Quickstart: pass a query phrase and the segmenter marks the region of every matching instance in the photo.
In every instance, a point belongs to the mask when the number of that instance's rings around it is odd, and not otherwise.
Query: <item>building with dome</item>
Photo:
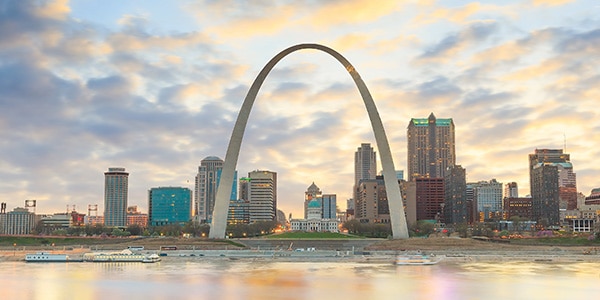
[[[312,199],[314,200],[309,201],[306,207],[306,219],[290,219],[291,230],[294,231],[322,232],[339,232],[339,226],[340,222],[336,219],[323,218],[322,212],[322,208],[321,203],[316,199]]]

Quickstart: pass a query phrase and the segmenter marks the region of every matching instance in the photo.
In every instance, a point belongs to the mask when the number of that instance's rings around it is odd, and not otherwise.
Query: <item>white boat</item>
[[[441,258],[434,259],[427,255],[418,254],[416,255],[398,255],[396,258],[395,264],[398,265],[432,265],[437,264],[440,260],[441,262]]]
[[[159,255],[157,254],[152,254],[147,256],[141,261],[144,263],[153,263],[161,261],[161,259]]]
[[[39,253],[31,254],[26,254],[25,259],[26,262],[66,262],[71,261],[68,255],[66,254],[54,254],[46,252],[37,252]]]
[[[130,249],[126,249],[120,252],[102,253],[88,253],[84,254],[83,259],[84,261],[93,262],[142,262],[147,255],[134,253]]]

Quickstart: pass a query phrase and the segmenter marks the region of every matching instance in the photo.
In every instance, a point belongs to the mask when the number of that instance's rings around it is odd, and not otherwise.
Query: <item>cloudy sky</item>
[[[425,118],[432,112],[439,118],[453,118],[456,126],[457,162],[467,169],[468,182],[495,178],[502,182],[517,181],[521,195],[529,194],[528,155],[538,148],[565,148],[572,157],[579,191],[589,196],[591,188],[600,187],[600,109],[600,4],[597,0],[409,1],[375,1],[367,0],[239,1],[63,0],[50,1],[0,0],[0,202],[6,202],[8,210],[23,206],[26,199],[37,199],[37,213],[65,212],[68,204],[87,214],[87,204],[97,204],[102,213],[104,173],[110,167],[124,167],[130,172],[129,203],[147,211],[147,189],[160,186],[184,186],[192,189],[199,162],[208,155],[223,158],[239,108],[255,76],[274,55],[293,44],[320,43],[338,50],[355,66],[372,93],[388,135],[396,169],[406,170],[406,129],[410,118]],[[304,192],[313,181],[326,193],[337,193],[340,209],[351,195],[354,153],[361,142],[375,143],[366,111],[356,87],[343,67],[328,55],[311,49],[290,54],[275,67],[261,89],[250,116],[237,169],[241,176],[260,168],[278,172],[279,209],[301,217]]]

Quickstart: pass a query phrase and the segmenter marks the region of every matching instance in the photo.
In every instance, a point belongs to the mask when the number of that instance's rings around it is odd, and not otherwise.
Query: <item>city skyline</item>
[[[351,61],[371,91],[386,130],[396,169],[407,171],[406,126],[411,118],[423,118],[433,112],[438,117],[454,119],[456,138],[456,162],[466,169],[467,182],[495,179],[502,183],[517,182],[520,195],[529,194],[528,155],[537,149],[567,149],[577,176],[577,190],[588,196],[599,184],[600,166],[592,163],[599,155],[600,115],[595,106],[600,96],[600,67],[592,58],[600,52],[600,6],[596,1],[545,0],[464,2],[460,1],[356,1],[246,3],[202,1],[177,3],[102,1],[7,1],[0,10],[0,167],[0,202],[8,202],[8,208],[21,207],[26,199],[37,199],[37,213],[61,212],[69,204],[84,212],[89,204],[98,204],[103,212],[103,172],[113,166],[125,167],[130,174],[128,204],[144,207],[150,187],[179,186],[194,189],[194,179],[201,160],[208,156],[224,157],[233,123],[253,79],[271,56],[294,44],[312,42],[332,47]],[[269,170],[278,173],[278,207],[288,215],[303,216],[304,191],[313,181],[322,189],[337,195],[339,204],[352,197],[353,155],[360,143],[375,143],[363,103],[347,72],[324,54],[304,49],[285,58],[267,78],[250,116],[237,169],[242,174],[252,170]]]

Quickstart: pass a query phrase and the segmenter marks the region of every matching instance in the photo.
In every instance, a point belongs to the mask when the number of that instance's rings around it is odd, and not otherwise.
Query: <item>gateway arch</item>
[[[255,101],[258,91],[269,73],[279,61],[292,52],[304,49],[313,49],[325,52],[332,56],[343,65],[353,79],[363,99],[374,133],[383,169],[384,181],[388,199],[393,238],[397,239],[408,238],[408,229],[400,190],[396,176],[395,169],[388,141],[376,106],[366,85],[350,62],[339,53],[331,48],[318,44],[299,44],[290,47],[280,52],[265,65],[254,81],[247,94],[238,115],[227,150],[215,201],[209,238],[217,239],[225,237],[229,204],[234,174],[238,159],[243,136],[252,106]]]

